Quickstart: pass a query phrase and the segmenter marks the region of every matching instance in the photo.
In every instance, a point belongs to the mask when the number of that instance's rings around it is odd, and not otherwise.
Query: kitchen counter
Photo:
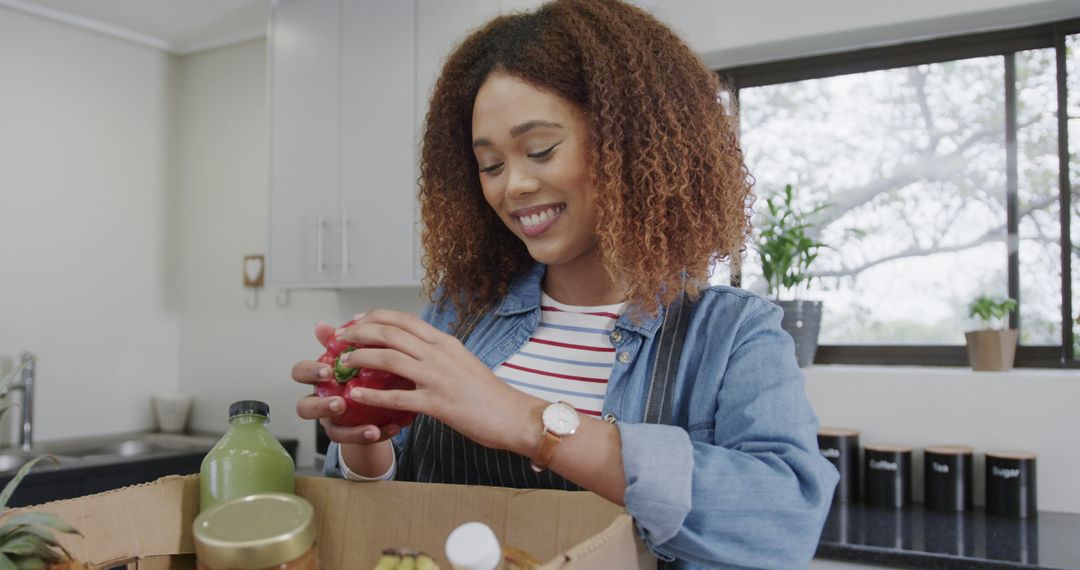
[[[856,503],[833,506],[822,534],[816,556],[825,559],[908,568],[945,569],[976,568],[1011,569],[1018,568],[1080,570],[1080,515],[1046,512],[1033,519],[1020,519],[986,514],[982,509],[967,513],[952,513],[927,509],[918,504],[905,509],[888,509]]]
[[[161,434],[150,432],[134,432],[124,434],[46,442],[36,445],[31,455],[53,454],[60,459],[55,466],[46,461],[37,464],[23,480],[10,500],[9,506],[25,506],[86,495],[153,481],[167,475],[198,474],[203,458],[223,434],[201,433],[182,435]],[[295,461],[298,439],[279,439]],[[7,484],[15,475],[17,465],[0,473],[0,487]]]

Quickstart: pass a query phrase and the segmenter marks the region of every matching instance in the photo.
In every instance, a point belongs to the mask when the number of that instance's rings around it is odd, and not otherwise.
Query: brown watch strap
[[[538,473],[544,471],[549,464],[556,448],[557,444],[561,442],[561,437],[545,429],[536,453],[531,463],[532,469]]]

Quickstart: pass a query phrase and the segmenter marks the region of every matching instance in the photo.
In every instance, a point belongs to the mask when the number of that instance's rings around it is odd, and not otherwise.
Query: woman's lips
[[[552,226],[561,216],[566,207],[564,203],[530,216],[516,217],[515,218],[523,234],[528,237],[534,237],[540,235]]]

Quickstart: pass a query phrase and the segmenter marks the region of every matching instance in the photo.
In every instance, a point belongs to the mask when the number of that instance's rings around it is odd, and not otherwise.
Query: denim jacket
[[[642,424],[647,388],[664,312],[634,324],[627,311],[616,323],[611,338],[617,353],[603,405],[603,415],[612,415],[619,430],[627,488],[623,499],[645,544],[659,559],[675,561],[674,568],[805,568],[815,551],[839,474],[819,453],[816,437],[818,421],[805,395],[803,376],[795,361],[792,338],[780,328],[782,309],[756,295],[737,288],[715,286],[705,290],[695,304],[677,373],[671,425]],[[501,303],[482,319],[465,345],[492,370],[522,347],[540,322],[541,283],[546,266],[538,264],[514,281]],[[457,314],[449,303],[444,307],[428,306],[422,317],[440,330],[449,332]],[[339,477],[336,445],[331,443],[324,472]],[[407,431],[394,438],[398,451]]]

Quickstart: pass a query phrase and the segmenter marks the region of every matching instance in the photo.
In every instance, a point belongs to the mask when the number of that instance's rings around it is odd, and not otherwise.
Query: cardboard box
[[[358,483],[319,477],[298,477],[296,493],[313,503],[317,519],[321,568],[329,570],[366,570],[374,567],[382,549],[389,547],[414,547],[435,556],[444,570],[450,569],[444,557],[445,538],[458,524],[480,520],[492,527],[502,544],[515,546],[547,561],[543,570],[596,568],[615,569],[655,569],[656,561],[637,537],[635,527],[626,511],[592,493],[392,482]],[[127,564],[129,570],[163,570],[195,568],[191,527],[199,505],[198,476],[168,476],[148,484],[11,511],[43,511],[58,515],[81,531],[84,537],[60,537],[63,544],[79,560],[105,569]]]

